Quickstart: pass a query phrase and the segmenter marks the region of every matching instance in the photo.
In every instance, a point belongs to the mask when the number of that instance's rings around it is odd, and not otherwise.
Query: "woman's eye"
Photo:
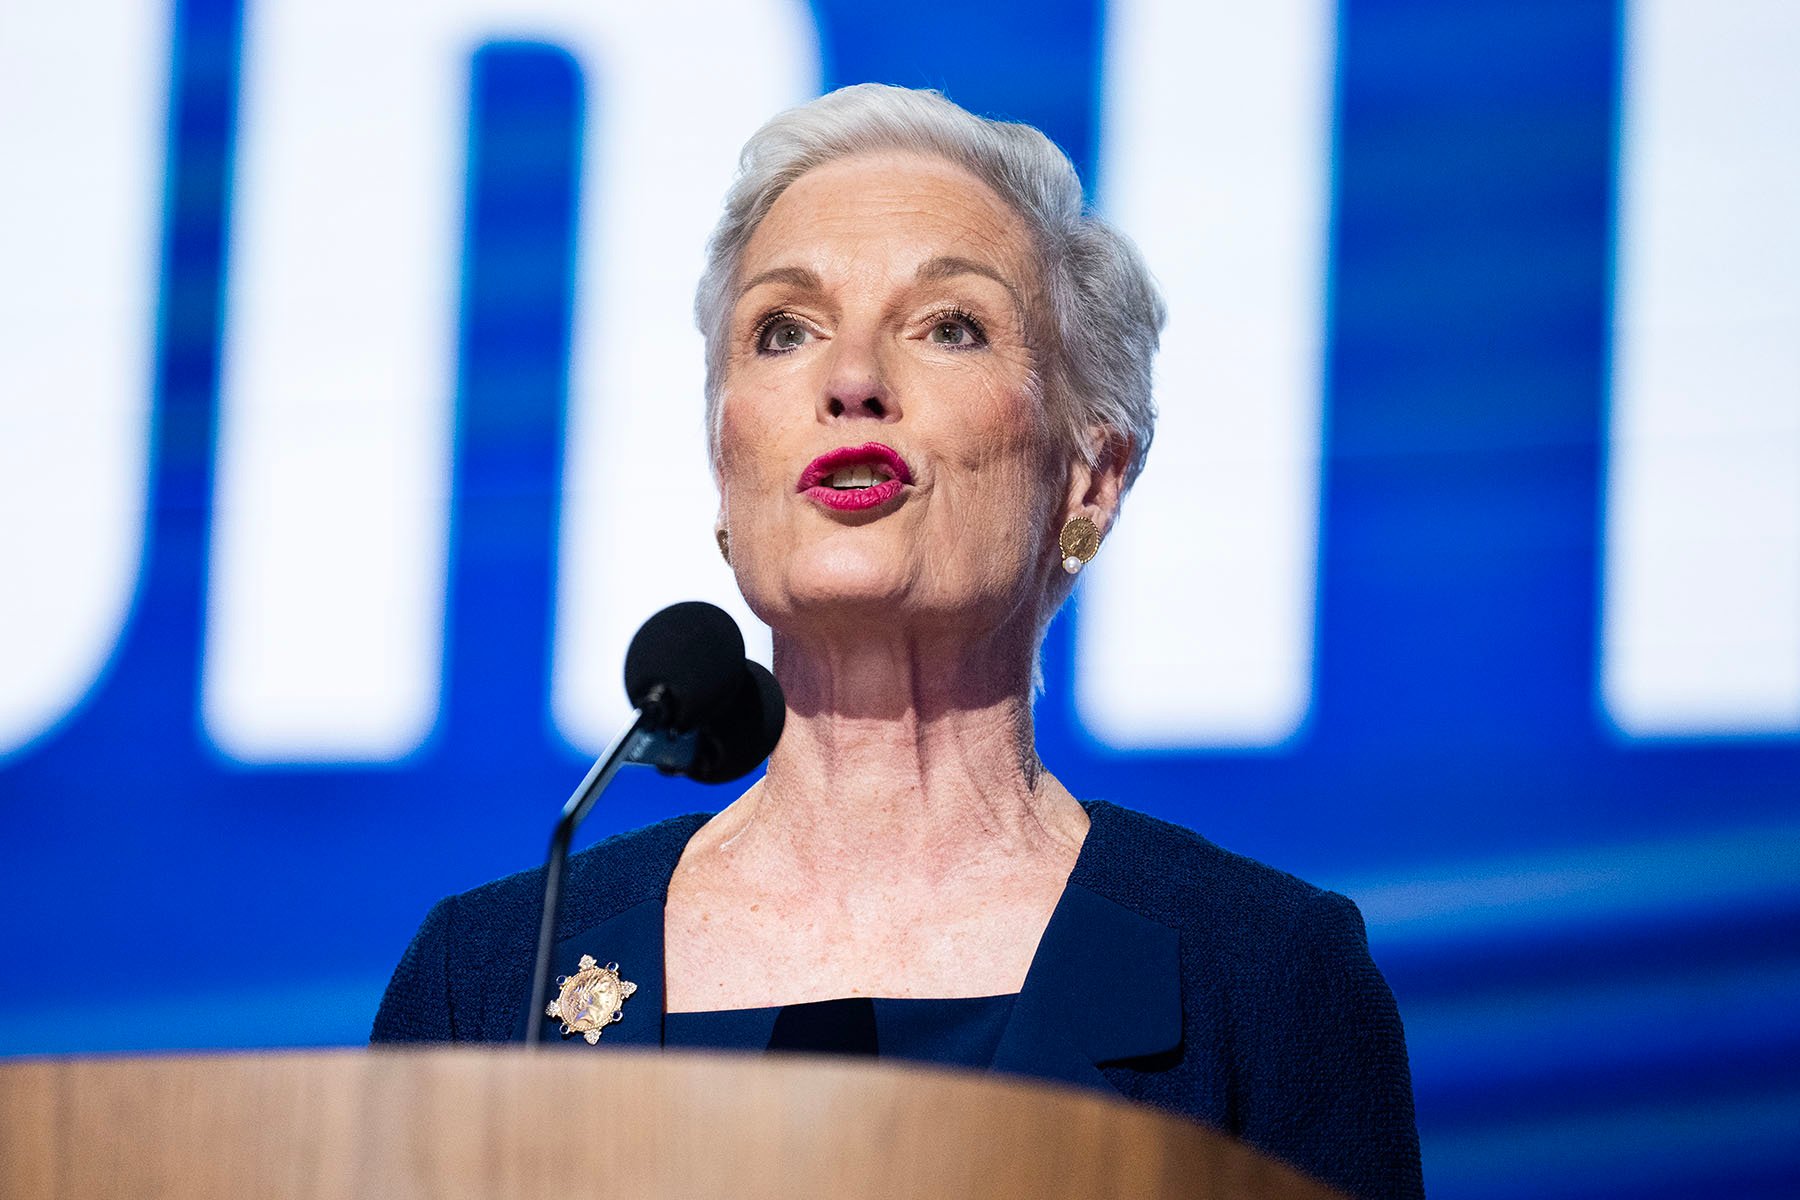
[[[764,351],[783,352],[796,349],[805,343],[809,336],[808,331],[796,321],[790,318],[783,318],[769,322],[760,331],[758,341],[759,349]]]
[[[935,344],[956,348],[976,346],[984,343],[985,338],[979,324],[971,317],[965,314],[956,313],[941,316],[935,320],[929,331],[928,339]]]

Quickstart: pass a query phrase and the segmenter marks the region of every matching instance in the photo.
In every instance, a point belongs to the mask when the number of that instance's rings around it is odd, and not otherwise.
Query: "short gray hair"
[[[707,430],[716,456],[720,399],[729,352],[728,323],[740,259],[755,230],[786,188],[811,169],[857,154],[900,151],[934,155],[959,165],[987,184],[1022,217],[1034,237],[1049,311],[1038,323],[1049,345],[1033,347],[1053,429],[1093,465],[1097,456],[1086,431],[1096,425],[1131,439],[1124,484],[1129,487],[1143,467],[1153,435],[1152,363],[1166,315],[1162,299],[1134,244],[1087,209],[1077,174],[1068,157],[1043,133],[1032,126],[977,117],[934,91],[858,83],[774,116],[746,143],[721,218],[708,244],[707,263],[696,297],[696,321],[706,341]]]

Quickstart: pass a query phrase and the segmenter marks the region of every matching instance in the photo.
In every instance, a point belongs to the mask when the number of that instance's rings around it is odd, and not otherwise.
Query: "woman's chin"
[[[871,574],[843,576],[834,574],[791,579],[785,591],[785,607],[792,612],[822,616],[831,613],[883,613],[896,616],[905,609],[909,589],[903,580]]]
[[[841,553],[795,554],[780,564],[781,568],[774,578],[743,580],[751,607],[768,623],[780,629],[792,619],[801,626],[829,623],[838,615],[892,620],[904,614],[915,585],[911,573],[900,564],[871,556]]]
[[[897,539],[869,537],[866,533],[859,537],[832,537],[811,545],[797,545],[782,566],[784,581],[793,595],[821,599],[866,600],[894,596],[909,584],[915,572],[906,546],[890,544]]]

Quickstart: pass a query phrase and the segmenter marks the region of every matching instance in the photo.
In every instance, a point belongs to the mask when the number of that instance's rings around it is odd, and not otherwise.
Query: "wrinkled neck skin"
[[[776,634],[776,669],[789,703],[787,724],[764,780],[722,815],[720,851],[828,885],[834,879],[938,884],[1042,860],[1071,866],[1087,827],[1086,813],[1036,758],[1030,701],[1035,632],[1029,617],[1022,614],[999,630],[972,637],[967,629],[934,632],[921,627],[839,627],[798,637]]]

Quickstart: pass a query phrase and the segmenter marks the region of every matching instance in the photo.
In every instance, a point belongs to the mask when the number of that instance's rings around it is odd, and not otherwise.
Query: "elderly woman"
[[[549,1035],[577,1049],[636,1044],[877,1053],[1045,1077],[1113,1091],[1206,1121],[1355,1195],[1390,1197],[1422,1193],[1402,1026],[1351,903],[1122,806],[1076,799],[1039,761],[1032,731],[1033,670],[1043,629],[1114,522],[1151,441],[1151,365],[1164,310],[1130,243],[1087,214],[1072,164],[1036,129],[977,118],[935,94],[868,85],[845,89],[775,118],[750,140],[713,241],[696,308],[707,346],[709,430],[720,497],[717,538],[751,607],[775,632],[775,666],[790,712],[764,778],[717,815],[682,817],[605,841],[573,860],[558,935],[556,969],[572,975],[585,955],[635,985],[602,1030]],[[375,1040],[510,1040],[524,1031],[540,882],[530,872],[439,903],[400,964],[375,1023]]]

